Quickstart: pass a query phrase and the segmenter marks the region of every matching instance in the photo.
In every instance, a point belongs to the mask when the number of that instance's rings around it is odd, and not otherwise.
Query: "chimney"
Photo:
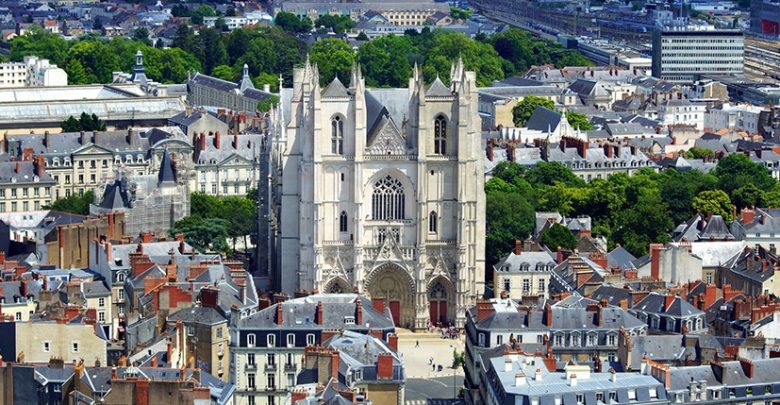
[[[45,167],[45,160],[43,155],[38,155],[36,158],[36,165],[35,163],[36,174],[39,178],[43,175]]]
[[[117,367],[112,367],[111,378],[112,380],[116,380],[117,378]]]
[[[385,314],[385,302],[383,298],[372,298],[372,306],[375,310],[381,314]]]
[[[206,148],[206,134],[203,132],[201,132],[199,137],[200,149],[202,151],[204,151]]]
[[[307,392],[303,389],[296,389],[291,392],[291,405],[295,404],[299,401],[305,400],[308,396]]]
[[[669,309],[669,308],[673,303],[675,299],[675,296],[670,294],[665,295],[664,308],[665,311]]]
[[[173,364],[173,359],[172,361],[173,353],[173,344],[172,342],[168,342],[167,345],[166,359],[168,363]]]
[[[185,243],[183,239],[181,240],[179,240],[179,244],[178,251],[179,249],[180,254],[184,255],[185,253]]]
[[[398,337],[395,333],[391,333],[387,335],[388,346],[395,351],[398,351]]]
[[[317,304],[316,321],[315,319],[316,324],[321,325],[323,324],[323,305],[321,301],[318,301]]]
[[[111,242],[106,242],[104,245],[105,252],[106,256],[106,259],[108,263],[112,263],[113,262],[112,253],[112,246]]]
[[[270,93],[270,84],[264,84],[263,87],[263,91],[267,93]]]
[[[604,148],[604,151],[607,158],[613,158],[613,150],[614,150],[612,146],[608,144],[605,144],[603,148]]]
[[[110,240],[114,237],[114,233],[115,223],[114,224],[115,218],[115,214],[113,213],[109,213],[108,216],[108,239]]]
[[[662,244],[651,243],[649,247],[651,259],[651,277],[656,280],[660,280],[660,251],[664,248]]]
[[[127,143],[131,146],[134,146],[134,135],[133,128],[131,127],[129,127],[127,133],[127,140],[126,138]]]
[[[359,297],[356,301],[356,325],[362,325],[363,323],[363,316],[362,303]]]
[[[391,354],[387,353],[380,353],[377,357],[377,378],[381,380],[382,379],[393,379],[393,358]]]
[[[220,149],[221,147],[221,136],[219,131],[216,131],[215,133],[214,144],[216,149]]]
[[[488,317],[494,313],[495,309],[492,303],[488,301],[478,301],[476,305],[477,307],[477,314],[478,322],[483,320]]]
[[[754,378],[754,372],[755,366],[753,362],[751,360],[743,358],[739,358],[740,365],[746,377],[751,379]]]
[[[553,326],[552,324],[553,320],[551,304],[550,306],[549,302],[545,304],[544,313],[544,322],[546,326],[551,328]]]
[[[573,373],[572,373],[569,378],[569,384],[571,387],[575,387],[577,384],[577,375]]]
[[[741,220],[742,224],[746,224],[754,221],[755,219],[755,211],[752,209],[747,208],[743,208],[741,212]]]
[[[16,166],[15,171],[17,174],[21,173],[21,163],[18,161],[16,161]]]
[[[515,386],[518,387],[524,386],[526,383],[526,377],[525,373],[521,372],[519,372],[515,374]]]
[[[99,132],[97,131],[93,131],[93,144],[98,144],[99,134]]]
[[[47,129],[44,133],[44,145],[47,150],[49,149],[50,145],[50,134],[48,130]]]
[[[331,360],[332,358],[331,365],[331,377],[335,379],[338,379],[338,374],[340,366],[340,354],[338,350],[333,350]]]
[[[6,253],[4,251],[0,251],[0,265],[4,265],[5,263],[6,257]]]
[[[492,162],[494,158],[493,151],[493,145],[491,140],[490,139],[487,143],[487,145],[486,152],[488,160]]]
[[[515,247],[514,254],[519,256],[522,252],[522,241],[520,240],[515,240]]]
[[[233,142],[233,148],[237,150],[238,148],[239,141],[238,140],[238,133],[234,133]]]
[[[134,403],[138,405],[149,405],[149,380],[145,379],[140,379],[135,382],[135,399]]]
[[[81,145],[85,145],[86,143],[86,134],[84,130],[80,131],[80,143]]]
[[[141,234],[141,243],[152,243],[153,239],[153,234],[145,232],[144,232],[142,233]]]
[[[283,307],[281,302],[277,304],[277,317],[276,322],[278,325],[282,325],[283,319]]]

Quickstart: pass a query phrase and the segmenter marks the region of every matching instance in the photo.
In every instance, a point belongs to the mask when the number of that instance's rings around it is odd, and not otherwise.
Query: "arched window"
[[[446,119],[442,116],[438,116],[435,120],[434,125],[434,153],[443,155],[446,154],[447,126]]]
[[[387,176],[375,182],[372,199],[372,220],[390,220],[405,219],[405,199],[404,188],[400,181],[390,176]]]
[[[332,154],[343,155],[344,131],[344,123],[340,116],[335,116],[332,120],[332,134],[331,138],[332,142]]]
[[[431,211],[429,215],[429,224],[428,222],[429,228],[429,232],[432,233],[436,233],[438,228],[437,217],[437,215],[435,211]]]
[[[339,226],[340,232],[347,232],[347,215],[345,211],[342,211],[340,215],[339,222]]]

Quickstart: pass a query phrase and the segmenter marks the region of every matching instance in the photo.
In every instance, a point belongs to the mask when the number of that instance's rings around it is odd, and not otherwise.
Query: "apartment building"
[[[744,37],[742,32],[738,30],[717,30],[713,28],[705,29],[682,28],[678,29],[660,29],[655,31],[653,35],[653,53],[652,76],[672,82],[691,83],[699,79],[701,75],[712,74],[720,74],[725,75],[742,73],[744,61]]]
[[[52,198],[52,191],[57,185],[56,181],[45,169],[42,156],[38,156],[35,161],[10,161],[0,162],[0,212],[9,212],[39,210],[45,205],[51,204]]]
[[[0,63],[0,87],[33,87],[56,86],[67,86],[68,79],[65,70],[49,63],[48,59],[41,59],[35,56],[26,56],[22,62],[12,62]]]
[[[230,382],[236,385],[236,405],[275,405],[284,403],[284,399],[296,384],[296,377],[302,368],[304,349],[309,346],[321,345],[341,330],[369,334],[386,341],[387,336],[395,331],[389,307],[381,300],[371,301],[355,294],[316,294],[310,296],[279,302],[248,316],[241,316],[234,311],[231,315],[231,337]]]

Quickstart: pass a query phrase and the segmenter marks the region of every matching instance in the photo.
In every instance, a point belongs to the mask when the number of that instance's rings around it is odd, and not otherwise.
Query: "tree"
[[[190,17],[192,14],[191,10],[185,5],[183,4],[174,4],[171,9],[171,12],[172,16],[177,17]]]
[[[73,59],[68,62],[65,68],[67,75],[68,82],[71,84],[89,84],[85,69],[77,59]]]
[[[486,259],[489,265],[496,263],[505,255],[511,251],[515,240],[527,238],[534,229],[535,221],[534,209],[528,201],[519,194],[492,191],[486,194],[487,217],[486,254]]]
[[[50,206],[45,206],[44,209],[71,213],[81,215],[89,215],[89,205],[94,201],[94,192],[90,190],[81,195],[73,194],[73,195],[63,198],[55,200]]]
[[[682,172],[678,172],[673,169],[667,169],[662,173],[664,177],[660,187],[661,197],[669,206],[672,217],[673,223],[678,224],[688,220],[691,216],[695,214],[695,210],[692,205],[694,197],[703,191],[710,190],[714,190],[717,188],[718,180],[714,175],[706,174],[696,170]]]
[[[353,22],[351,18],[347,15],[341,16],[327,15],[323,15],[316,20],[314,24],[317,27],[325,27],[330,29],[337,34],[341,34],[349,30],[353,27]]]
[[[351,68],[355,59],[355,55],[351,46],[344,41],[339,39],[328,38],[317,42],[313,45],[310,51],[310,56],[311,62],[317,64],[320,74],[320,83],[324,86],[331,82],[337,75],[342,83],[349,83]]]
[[[83,68],[87,83],[110,83],[113,78],[113,72],[119,70],[119,64],[116,52],[108,44],[95,40],[82,40],[73,44],[69,50],[69,63],[76,59]]]
[[[754,185],[749,183],[735,190],[732,194],[732,201],[739,211],[740,209],[747,208],[758,207],[763,206],[765,192]]]
[[[657,190],[651,189],[642,189],[635,204],[629,206],[617,215],[616,227],[612,232],[614,241],[620,244],[635,256],[641,256],[646,254],[649,243],[665,243],[670,240],[669,233],[673,226],[667,204],[661,199]]]
[[[184,23],[180,23],[177,27],[172,42],[172,47],[181,49],[192,54],[196,55],[200,53],[199,45],[193,30]]]
[[[79,122],[82,131],[105,131],[106,127],[105,123],[97,117],[94,113],[90,115],[84,112],[80,116]]]
[[[102,31],[103,29],[103,24],[101,19],[100,18],[96,18],[93,23],[93,29],[97,31]]]
[[[538,96],[529,95],[529,96],[524,97],[512,110],[514,126],[521,127],[525,126],[535,110],[539,106],[552,110],[554,110],[554,101]]]
[[[592,130],[593,128],[592,124],[589,121],[588,117],[584,114],[578,112],[572,111],[566,111],[565,115],[568,121],[572,128],[579,130],[586,131]]]
[[[298,33],[307,32],[312,29],[312,22],[307,16],[302,19],[291,13],[287,12],[278,12],[274,20],[274,23],[285,31]]]
[[[10,48],[9,53],[10,59],[14,61],[22,61],[26,55],[33,55],[50,60],[51,63],[61,66],[66,66],[66,61],[68,54],[68,42],[60,35],[47,32],[37,25],[33,25],[28,28],[25,34],[14,38],[9,41]]]
[[[709,190],[699,193],[693,200],[693,208],[704,214],[721,215],[726,222],[730,222],[732,219],[733,206],[728,194],[722,190]]]
[[[450,15],[455,19],[464,20],[468,20],[472,14],[471,10],[456,8],[458,7],[450,7]]]
[[[258,111],[266,112],[270,111],[271,106],[276,105],[278,105],[279,100],[278,96],[275,96],[275,95],[268,98],[259,101],[256,107]]]
[[[577,241],[572,232],[567,228],[557,223],[556,223],[541,233],[539,241],[550,250],[554,251],[560,248],[572,250],[572,249],[576,248]]]
[[[269,85],[271,92],[277,93],[279,90],[279,81],[277,76],[270,73],[265,73],[261,73],[253,79],[253,83],[256,88],[261,88],[265,85]]]
[[[204,52],[195,54],[201,62],[203,68],[207,74],[211,73],[214,67],[227,63],[227,53],[219,31],[215,29],[207,28],[200,30],[196,38],[200,44],[200,48]]]
[[[214,17],[217,15],[214,9],[209,6],[204,4],[198,7],[192,12],[191,16],[191,20],[193,24],[199,25],[203,24],[204,17]]]
[[[488,44],[478,42],[461,33],[451,31],[439,30],[434,33],[422,33],[418,36],[414,37],[417,50],[423,55],[423,73],[426,81],[431,82],[438,76],[447,82],[451,71],[452,63],[462,57],[465,68],[476,72],[478,86],[491,86],[494,80],[500,80],[504,78],[504,71],[501,58],[495,50]]]
[[[362,31],[357,35],[356,40],[359,41],[369,41],[369,37],[366,35],[364,31]]]
[[[249,73],[254,76],[264,72],[272,72],[276,71],[275,60],[276,62],[275,51],[275,46],[273,40],[267,37],[258,37],[249,42],[246,50],[242,56],[238,58],[234,66],[235,70],[240,72],[245,63],[249,68]]]
[[[551,185],[559,183],[572,187],[580,187],[585,185],[585,182],[574,174],[570,169],[561,163],[557,162],[539,162],[533,167],[527,170],[525,174],[524,179],[534,187],[541,185]]]
[[[189,216],[176,222],[169,232],[171,236],[181,233],[185,235],[185,241],[196,249],[202,253],[209,251],[224,252],[228,251],[227,239],[229,234],[227,221],[219,218],[205,218]]]
[[[79,122],[75,117],[71,116],[69,118],[62,122],[61,127],[62,128],[62,132],[78,132],[81,130],[81,126]]]
[[[357,57],[363,69],[367,86],[374,87],[402,87],[407,85],[413,65],[413,58],[417,55],[417,51],[408,37],[391,35],[378,38],[364,44],[359,48]]]
[[[760,164],[752,162],[750,158],[741,153],[734,153],[720,159],[713,173],[719,180],[719,188],[729,194],[733,193],[736,189],[744,185],[749,184],[755,185],[758,189],[765,190],[771,189],[777,182],[770,176],[767,168]]]
[[[715,154],[711,149],[709,149],[698,147],[694,147],[685,152],[685,158],[690,159],[703,159],[707,157],[714,158]]]
[[[220,65],[215,67],[212,71],[211,76],[222,79],[222,80],[231,81],[231,82],[235,81],[236,75],[231,67],[226,65]]]
[[[152,46],[151,40],[149,38],[150,33],[149,32],[145,27],[139,27],[134,30],[133,35],[133,39],[144,44],[148,46]]]

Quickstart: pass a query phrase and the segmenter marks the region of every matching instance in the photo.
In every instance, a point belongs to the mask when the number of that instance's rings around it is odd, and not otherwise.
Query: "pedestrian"
[[[433,357],[431,357],[433,356],[429,357],[429,365],[432,365],[433,363]]]
[[[418,348],[419,348],[419,340],[416,340],[416,344],[415,347]]]

